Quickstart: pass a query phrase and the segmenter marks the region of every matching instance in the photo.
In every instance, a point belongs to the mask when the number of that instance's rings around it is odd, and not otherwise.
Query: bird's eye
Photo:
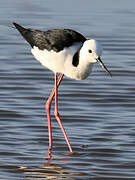
[[[92,50],[88,50],[89,53],[92,53]]]

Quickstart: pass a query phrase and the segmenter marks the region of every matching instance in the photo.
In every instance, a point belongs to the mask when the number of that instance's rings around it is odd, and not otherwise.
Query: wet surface
[[[70,1],[65,2],[61,1],[32,1],[13,1],[6,0],[1,4],[0,11],[0,88],[0,179],[71,179],[112,180],[135,179],[135,85],[134,81],[135,73],[135,35],[134,31],[135,27],[134,18],[135,10],[134,8],[135,2],[130,3],[118,0],[117,4],[102,0],[98,3],[91,1]],[[104,48],[102,59],[105,64],[112,73],[114,77],[110,78],[101,68],[98,64],[94,66],[92,74],[86,80],[78,81],[64,77],[63,81],[59,90],[59,108],[62,120],[75,154],[70,155],[66,144],[60,129],[54,117],[53,111],[54,105],[52,107],[53,142],[54,143],[52,156],[55,160],[46,160],[48,149],[48,131],[46,115],[44,105],[53,87],[54,81],[53,73],[41,66],[31,55],[29,46],[15,29],[10,26],[13,21],[17,22],[27,27],[44,30],[52,28],[72,28],[82,33],[88,38],[95,38],[101,42]]]

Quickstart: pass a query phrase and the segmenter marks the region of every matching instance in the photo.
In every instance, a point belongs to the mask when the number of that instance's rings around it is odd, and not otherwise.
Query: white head
[[[90,63],[94,63],[98,62],[109,74],[111,77],[111,74],[108,69],[107,69],[103,63],[100,58],[102,54],[103,49],[101,45],[97,40],[91,39],[90,40],[86,40],[83,45],[80,51],[80,58]]]

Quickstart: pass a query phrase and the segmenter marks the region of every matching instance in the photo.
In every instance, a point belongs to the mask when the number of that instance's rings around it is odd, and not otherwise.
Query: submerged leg
[[[60,127],[62,131],[68,146],[71,153],[73,152],[72,148],[69,141],[64,128],[60,119],[60,117],[58,111],[58,99],[57,101],[58,97],[58,93],[57,88],[58,90],[57,79],[57,74],[55,74],[55,114],[56,120],[57,120]]]
[[[48,122],[48,126],[49,140],[49,146],[48,153],[48,157],[51,158],[52,146],[52,133],[51,122],[51,118],[50,113],[51,105],[53,98],[55,94],[55,88],[54,88],[51,93],[47,101],[45,106],[46,108]],[[60,76],[57,82],[57,88],[59,86],[61,82],[64,75],[62,74],[60,74]]]

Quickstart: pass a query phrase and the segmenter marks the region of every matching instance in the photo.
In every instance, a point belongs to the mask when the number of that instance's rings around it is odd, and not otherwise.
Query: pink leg
[[[58,111],[58,103],[57,99],[58,95],[57,88],[58,90],[58,86],[57,83],[58,85],[57,80],[57,72],[55,75],[55,114],[56,120],[57,120],[60,127],[62,131],[68,146],[71,153],[73,152],[72,148],[69,141],[64,128],[60,119],[60,117]]]
[[[51,103],[55,94],[55,88],[54,88],[51,93],[47,101],[45,106],[46,108],[48,122],[48,126],[49,140],[49,146],[48,153],[48,157],[51,158],[52,146],[52,136],[51,121],[50,111],[51,107]],[[61,82],[64,75],[62,74],[61,74],[57,82],[57,86],[59,86]]]

